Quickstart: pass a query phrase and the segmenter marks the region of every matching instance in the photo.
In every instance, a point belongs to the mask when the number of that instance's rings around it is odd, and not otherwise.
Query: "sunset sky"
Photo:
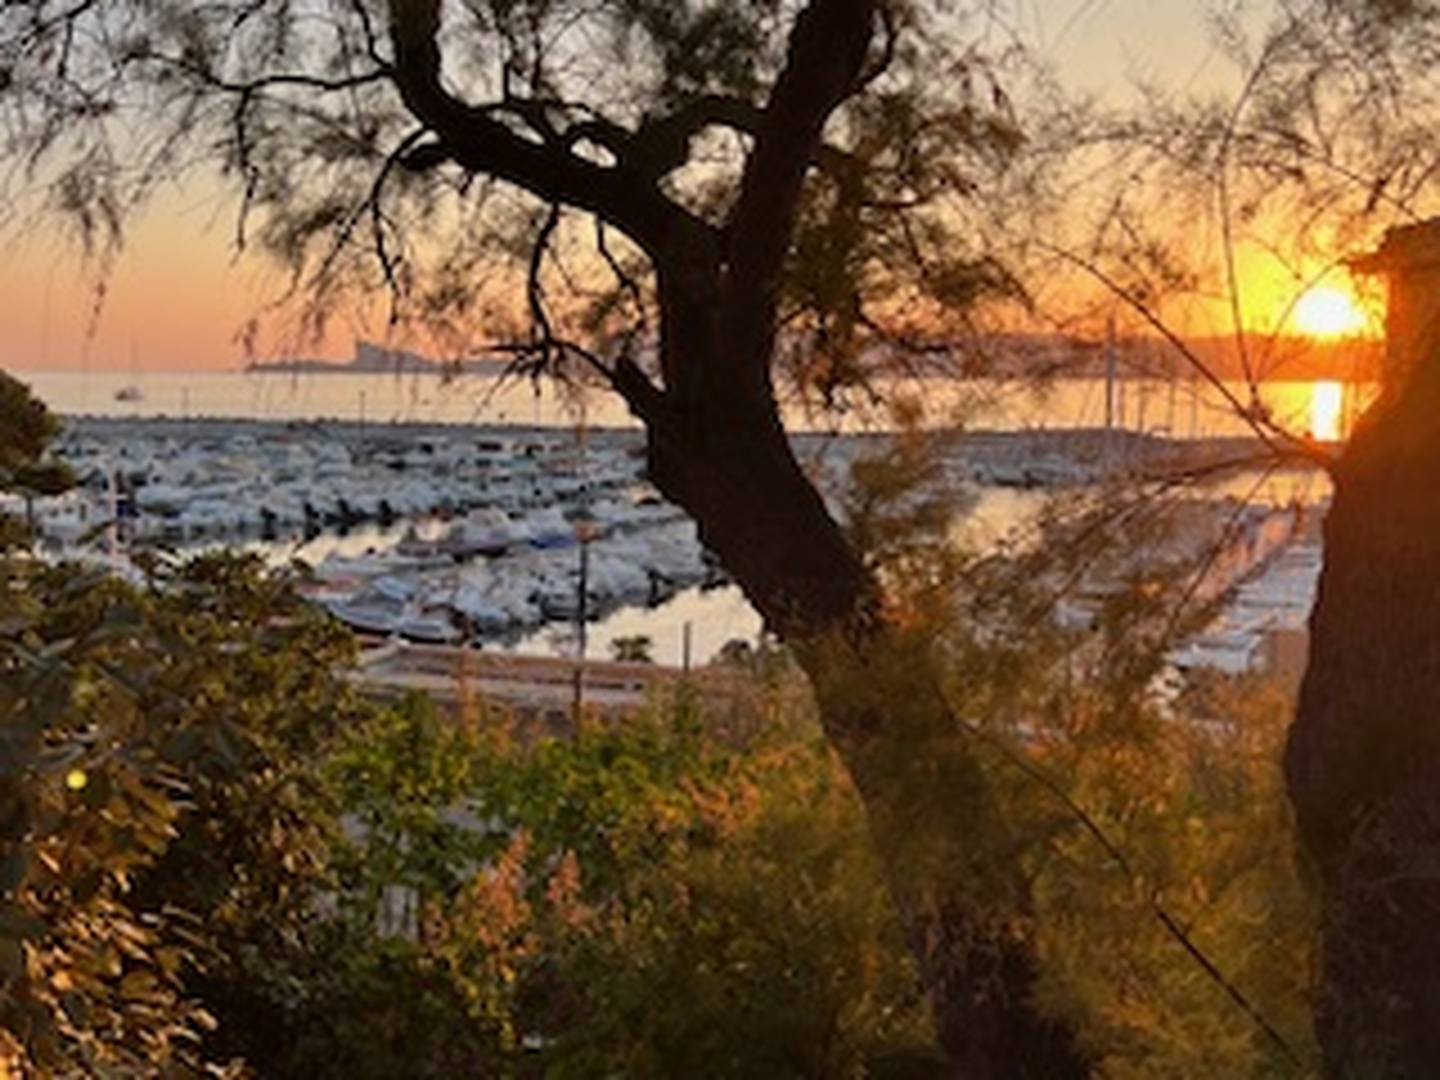
[[[235,264],[230,248],[233,210],[195,181],[186,190],[170,192],[133,226],[126,248],[109,280],[108,296],[92,333],[92,292],[76,253],[52,232],[34,228],[22,236],[6,235],[7,254],[0,271],[0,365],[17,368],[222,369],[242,366],[246,358],[235,336],[263,299],[270,269],[250,258]],[[1197,85],[1223,76],[1224,66],[1211,56],[1198,16],[1199,5],[1162,0],[1018,0],[1021,26],[1057,63],[1070,85],[1101,94],[1125,93],[1127,74],[1163,75],[1173,86]],[[352,334],[337,333],[324,351],[333,356],[349,355]]]

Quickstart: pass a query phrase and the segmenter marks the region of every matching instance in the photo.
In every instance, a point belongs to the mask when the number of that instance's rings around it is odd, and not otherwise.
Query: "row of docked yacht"
[[[351,556],[330,553],[315,566],[309,593],[344,622],[363,632],[436,642],[513,637],[546,623],[602,616],[619,608],[653,605],[686,588],[719,583],[721,576],[704,554],[690,521],[651,516],[604,529],[585,522],[562,545],[557,532],[541,543],[511,544],[490,554],[451,556],[450,531],[434,542],[437,554],[417,554],[403,541],[388,553]]]
[[[82,480],[76,491],[29,506],[46,545],[55,552],[146,544],[253,548],[279,563],[300,559],[310,567],[306,588],[317,603],[360,632],[434,642],[512,640],[541,626],[657,604],[674,593],[723,580],[688,520],[642,479],[643,438],[635,431],[506,427],[83,418],[69,421],[58,449]],[[1274,631],[1304,622],[1319,548],[1293,544],[1296,522],[1268,509],[1238,515],[1222,505],[1200,502],[1179,529],[1192,547],[1222,520],[1230,538],[1193,592],[1202,601],[1243,586],[1218,623],[1171,654],[1177,668],[1253,669]],[[946,462],[970,500],[957,502],[973,520],[1015,514],[1016,495],[992,499],[1007,463],[1106,449],[1109,443],[1072,435],[1068,440],[1042,434],[973,436]],[[829,466],[843,474],[863,440],[826,441]],[[1134,558],[1162,562],[1166,552],[1150,544],[1121,546]],[[1124,566],[1110,566],[1103,577],[1112,581],[1132,576]],[[1292,585],[1271,587],[1287,567],[1297,567]],[[1068,473],[1043,485],[1081,481]]]
[[[69,424],[57,449],[81,479],[78,488],[60,497],[38,500],[29,509],[48,550],[69,553],[93,546],[220,546],[256,549],[278,562],[297,556],[311,566],[306,591],[340,619],[361,632],[431,641],[514,637],[549,622],[657,603],[680,590],[722,580],[698,540],[694,526],[641,478],[641,442],[633,431],[576,432],[544,428],[482,429],[433,425],[385,426],[85,419]]]
[[[38,507],[42,532],[59,543],[77,539],[103,522],[117,520],[129,539],[181,545],[253,535],[276,541],[294,535],[431,516],[460,517],[473,510],[494,508],[516,516],[575,503],[583,495],[598,502],[653,499],[653,493],[638,490],[638,437],[630,431],[594,432],[581,443],[570,433],[553,429],[475,429],[437,425],[372,426],[340,424],[83,418],[69,422],[56,451],[74,467],[82,483],[74,492]]]
[[[1312,535],[1295,538],[1240,582],[1209,624],[1170,653],[1169,660],[1180,670],[1208,669],[1230,674],[1265,671],[1289,682],[1299,678],[1306,659],[1309,617],[1317,590],[1323,556],[1319,540]]]

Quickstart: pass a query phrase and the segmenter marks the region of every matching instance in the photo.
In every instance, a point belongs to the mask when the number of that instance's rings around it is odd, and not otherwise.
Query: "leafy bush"
[[[833,1077],[941,1075],[916,977],[868,842],[862,810],[780,653],[748,677],[735,668],[723,705],[682,687],[625,722],[588,721],[567,739],[523,739],[500,713],[446,714],[419,697],[389,707],[362,700],[344,677],[350,639],[247,560],[210,556],[179,567],[154,563],[148,589],[82,570],[9,559],[0,604],[0,1044],[10,1070],[38,1075],[245,1073],[269,1076]],[[1303,993],[1311,918],[1291,860],[1289,822],[1274,761],[1288,701],[1262,686],[1223,682],[1167,711],[1135,686],[1142,666],[1113,665],[1085,679],[1061,672],[1045,648],[994,641],[955,646],[969,694],[958,713],[981,718],[965,737],[1002,798],[1006,835],[972,841],[1016,843],[1031,875],[1046,1008],[1077,1021],[1098,1067],[1108,1076],[1277,1075],[1313,1061]]]
[[[199,986],[225,981],[260,927],[286,927],[304,918],[322,881],[327,846],[325,794],[311,765],[332,735],[362,706],[332,670],[350,655],[350,640],[299,602],[281,579],[263,578],[249,560],[212,556],[173,570],[155,565],[157,587],[139,590],[75,565],[49,568],[22,558],[4,562],[6,588],[0,595],[0,807],[0,1023],[10,1064],[21,1072],[139,1075],[200,1066],[199,1044],[217,1021]]]
[[[748,745],[723,744],[705,730],[693,703],[682,698],[620,725],[584,727],[574,738],[527,745],[511,736],[456,724],[416,701],[379,719],[358,745],[335,759],[338,785],[352,796],[357,825],[344,860],[350,868],[341,914],[374,934],[374,951],[408,954],[410,972],[446,972],[455,1022],[493,1033],[489,1069],[550,1076],[865,1076],[867,1060],[925,1045],[924,1015],[883,888],[867,850],[857,804],[814,729],[797,723]],[[410,1057],[407,1075],[444,1075],[447,1065]]]

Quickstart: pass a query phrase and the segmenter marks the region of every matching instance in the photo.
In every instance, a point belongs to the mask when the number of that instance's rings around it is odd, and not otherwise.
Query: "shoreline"
[[[61,414],[65,428],[61,437],[123,438],[140,434],[180,439],[206,439],[247,436],[286,441],[307,434],[354,442],[401,443],[430,436],[451,438],[470,435],[523,442],[583,442],[594,445],[644,447],[645,434],[642,428],[599,425],[582,427],[530,423],[456,422],[436,420],[369,421],[338,417],[283,419],[213,416],[173,417],[128,417],[99,414]],[[1024,457],[1036,459],[1069,458],[1077,463],[1096,464],[1106,460],[1147,466],[1212,467],[1225,460],[1254,461],[1266,447],[1257,436],[1217,436],[1188,438],[1102,427],[1018,429],[972,429],[926,432],[947,455],[957,454],[974,463],[1009,461]],[[897,437],[897,431],[790,432],[790,439],[799,451],[810,452],[829,445],[878,446]],[[1296,460],[1295,466],[1317,468],[1313,463]],[[1336,443],[1317,443],[1317,447],[1335,449]]]

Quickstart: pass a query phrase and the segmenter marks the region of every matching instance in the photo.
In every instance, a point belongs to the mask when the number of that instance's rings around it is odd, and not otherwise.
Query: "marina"
[[[27,507],[41,535],[41,549],[53,557],[109,558],[141,549],[182,552],[221,547],[255,552],[272,565],[300,567],[304,593],[363,635],[439,643],[474,641],[522,653],[569,652],[582,605],[587,620],[599,620],[594,646],[605,649],[612,616],[617,637],[637,636],[638,614],[674,609],[656,650],[678,663],[684,648],[678,632],[688,622],[689,647],[709,654],[723,646],[720,633],[754,640],[759,622],[700,547],[693,524],[642,481],[639,438],[635,432],[591,431],[582,442],[557,429],[484,429],[439,425],[373,427],[243,421],[168,421],[89,418],[71,421],[57,448],[81,481],[74,491]]]
[[[754,645],[764,634],[760,619],[702,546],[692,522],[645,481],[643,433],[632,428],[190,419],[86,416],[70,418],[57,450],[74,468],[81,484],[67,495],[9,508],[32,514],[49,556],[99,558],[124,566],[120,553],[145,548],[181,552],[221,547],[255,552],[272,565],[298,566],[304,592],[336,617],[370,639],[446,645],[472,643],[509,656],[604,658],[635,647],[664,666],[702,666],[733,641]],[[1052,491],[1242,458],[1254,448],[1240,438],[1178,441],[1113,429],[956,432],[943,440],[943,479],[966,542],[984,546],[1015,532]],[[1235,670],[1263,667],[1274,626],[1302,623],[1309,597],[1301,582],[1273,606],[1253,590],[1237,593],[1235,615],[1176,651],[1176,664]],[[797,453],[838,514],[843,511],[854,462],[883,451],[891,435],[800,433],[794,438]],[[1216,594],[1250,581],[1288,545],[1288,534],[1252,552],[1238,543],[1209,571]],[[1286,514],[1267,510],[1314,497],[1314,475],[1272,476],[1269,490],[1248,490],[1261,529],[1272,531]]]

